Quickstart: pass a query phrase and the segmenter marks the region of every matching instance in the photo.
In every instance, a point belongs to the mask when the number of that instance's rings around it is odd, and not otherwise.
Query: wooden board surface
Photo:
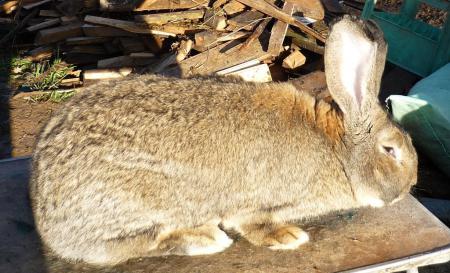
[[[312,241],[295,251],[275,251],[250,245],[247,241],[235,237],[235,243],[225,252],[210,256],[145,258],[111,268],[96,268],[80,263],[69,263],[52,256],[43,254],[43,248],[35,231],[27,197],[28,168],[29,160],[0,161],[0,272],[29,272],[42,273],[65,272],[121,272],[125,273],[162,272],[333,272],[382,263],[416,254],[420,258],[426,251],[431,256],[444,253],[449,257],[449,251],[437,250],[450,244],[450,231],[412,197],[408,197],[393,206],[381,209],[366,209],[329,216],[322,219],[317,219],[312,223],[302,225],[310,233]]]

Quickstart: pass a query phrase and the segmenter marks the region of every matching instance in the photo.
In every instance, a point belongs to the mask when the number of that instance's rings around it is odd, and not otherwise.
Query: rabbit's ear
[[[327,40],[325,51],[325,69],[327,84],[333,98],[345,114],[354,116],[355,114],[368,111],[372,107],[373,103],[378,103],[378,96],[382,73],[383,73],[387,47],[381,31],[374,22],[363,22],[345,15],[343,19],[334,24]]]

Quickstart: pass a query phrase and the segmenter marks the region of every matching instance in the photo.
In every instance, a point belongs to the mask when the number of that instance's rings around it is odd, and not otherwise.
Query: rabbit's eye
[[[384,151],[388,154],[394,158],[396,158],[396,156],[395,149],[393,147],[387,146],[383,146]]]

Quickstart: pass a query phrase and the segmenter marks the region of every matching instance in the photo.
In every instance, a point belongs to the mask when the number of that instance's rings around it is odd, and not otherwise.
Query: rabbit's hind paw
[[[233,240],[228,237],[227,234],[216,226],[203,226],[195,229],[189,229],[174,231],[159,243],[158,249],[166,255],[186,255],[191,256],[212,254],[223,251],[232,244]]]
[[[288,225],[290,226],[283,226],[279,228],[268,234],[264,239],[264,245],[274,250],[283,249],[296,249],[301,245],[309,241],[309,235],[297,226]]]

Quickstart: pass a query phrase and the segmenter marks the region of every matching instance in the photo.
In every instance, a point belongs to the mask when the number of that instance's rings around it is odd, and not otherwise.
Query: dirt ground
[[[34,147],[35,141],[42,127],[47,121],[54,111],[60,108],[65,103],[55,103],[50,101],[42,102],[33,102],[30,97],[30,94],[23,93],[13,97],[10,101],[10,117],[11,149],[12,147],[11,156],[13,157],[26,156],[31,155]]]

